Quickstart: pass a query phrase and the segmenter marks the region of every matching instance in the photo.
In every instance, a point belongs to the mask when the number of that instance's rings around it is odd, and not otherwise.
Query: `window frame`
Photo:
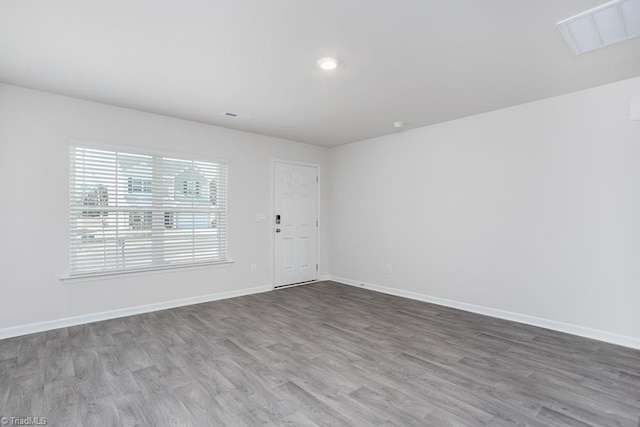
[[[191,153],[149,149],[137,146],[130,146],[101,143],[77,139],[70,139],[68,143],[69,164],[67,168],[68,178],[69,200],[68,204],[69,212],[68,244],[69,256],[67,265],[68,274],[59,278],[63,281],[68,282],[106,278],[113,276],[146,274],[178,269],[196,269],[213,266],[224,266],[234,263],[229,254],[229,225],[228,221],[229,199],[229,159]],[[223,182],[224,188],[222,195],[224,197],[223,208],[216,204],[212,204],[216,211],[221,212],[224,216],[224,226],[222,238],[224,242],[224,257],[201,261],[159,264],[153,264],[148,266],[131,268],[117,268],[88,271],[73,272],[71,267],[72,259],[72,232],[73,212],[78,212],[79,206],[73,205],[74,200],[71,187],[74,173],[72,161],[72,151],[73,147],[107,151],[117,153],[157,157],[161,159],[174,159],[180,161],[189,161],[207,163],[215,163],[224,168]],[[161,224],[163,229],[167,228],[165,215],[162,215],[163,219]],[[129,181],[124,186],[125,191],[129,192]],[[176,210],[173,215],[173,225],[178,214]],[[145,194],[145,192],[134,192],[129,194]],[[216,190],[216,197],[220,197],[220,192]],[[220,181],[216,183],[216,188],[221,185]],[[149,207],[155,207],[152,201]],[[202,184],[199,189],[202,192]],[[104,212],[98,212],[101,216]],[[134,209],[141,210],[136,207]]]

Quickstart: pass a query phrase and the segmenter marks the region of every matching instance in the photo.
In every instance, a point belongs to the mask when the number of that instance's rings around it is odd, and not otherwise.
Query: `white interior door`
[[[274,166],[275,182],[275,210],[274,214],[275,250],[275,286],[280,286],[316,280],[318,276],[317,244],[318,234],[318,219],[317,215],[318,207],[318,167],[300,165],[281,162],[276,162]]]

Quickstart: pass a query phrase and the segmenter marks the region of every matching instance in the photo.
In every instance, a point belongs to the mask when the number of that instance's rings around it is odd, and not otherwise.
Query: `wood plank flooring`
[[[78,326],[0,341],[0,417],[45,416],[53,426],[225,426],[285,425],[298,426],[640,426],[640,351],[634,350],[533,327],[329,282],[320,283]]]

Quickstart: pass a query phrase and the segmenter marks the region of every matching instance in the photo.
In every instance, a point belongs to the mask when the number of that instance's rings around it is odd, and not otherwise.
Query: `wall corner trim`
[[[592,339],[635,349],[640,349],[640,339],[576,325],[497,309],[435,297],[424,294],[387,287],[335,276],[328,276],[328,280],[339,283],[397,296],[430,303],[497,318],[552,330]]]
[[[8,338],[56,329],[112,319],[145,313],[220,300],[274,290],[271,285],[262,286],[223,292],[156,303],[145,305],[107,311],[47,321],[15,326],[4,328],[0,328],[0,339]]]

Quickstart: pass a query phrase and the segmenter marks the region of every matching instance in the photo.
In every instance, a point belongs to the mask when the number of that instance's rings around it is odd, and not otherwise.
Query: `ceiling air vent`
[[[235,119],[244,120],[248,120],[252,117],[250,116],[241,114],[233,112],[227,111],[225,112],[223,112],[222,115],[228,118]]]
[[[557,24],[566,41],[575,56],[628,39],[640,36],[640,0],[615,0],[561,21]]]

